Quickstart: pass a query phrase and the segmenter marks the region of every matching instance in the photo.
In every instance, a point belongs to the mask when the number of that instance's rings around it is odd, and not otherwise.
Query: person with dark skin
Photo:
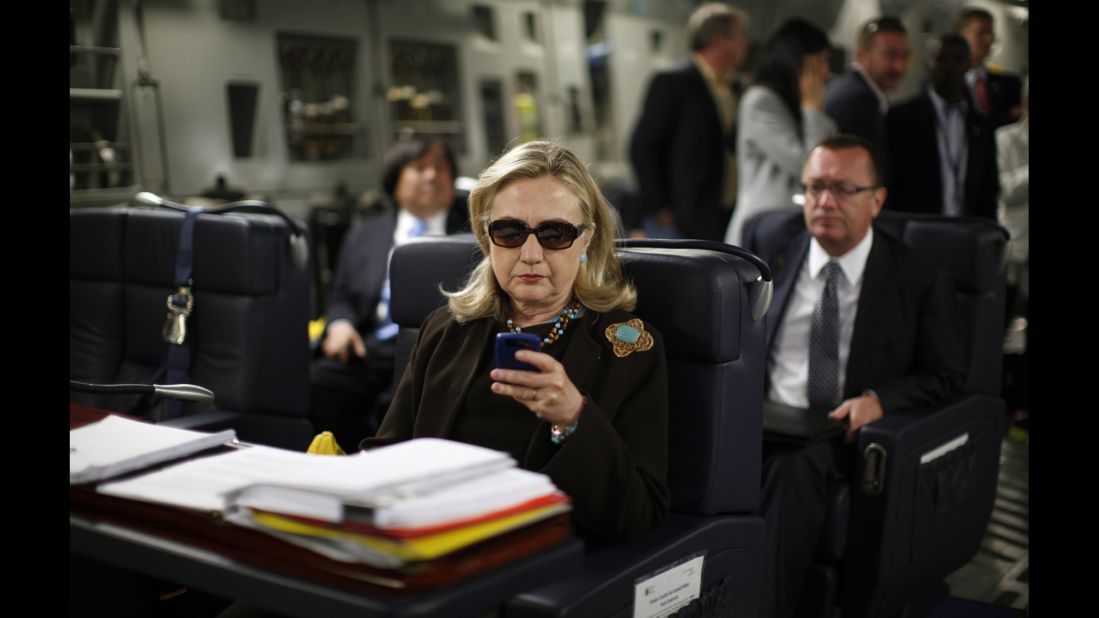
[[[885,208],[897,211],[942,214],[950,216],[975,216],[996,220],[999,185],[994,132],[989,118],[975,109],[964,78],[971,61],[968,45],[960,35],[949,33],[930,44],[927,63],[928,83],[921,95],[890,109],[885,120],[888,137],[888,185],[890,196]]]

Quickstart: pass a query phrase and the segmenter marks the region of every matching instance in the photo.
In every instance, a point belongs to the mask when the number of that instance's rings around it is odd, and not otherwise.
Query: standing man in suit
[[[897,17],[879,17],[865,23],[859,33],[855,58],[849,71],[829,85],[825,103],[825,111],[836,123],[840,132],[857,135],[871,142],[879,152],[886,152],[885,116],[889,106],[887,94],[896,88],[906,75],[910,53],[909,39],[903,23]]]
[[[631,140],[630,157],[641,192],[641,212],[656,221],[659,227],[670,228],[683,237],[721,241],[736,199],[735,126],[736,104],[732,80],[745,61],[748,48],[747,15],[734,7],[716,2],[701,5],[690,17],[688,26],[693,54],[690,60],[674,69],[656,74],[650,83],[641,115]]]
[[[975,110],[965,83],[965,74],[970,64],[969,46],[961,35],[950,33],[930,43],[928,50],[928,68],[929,82],[921,95],[891,108],[887,115],[889,209],[897,211],[976,216],[996,221],[999,189],[995,136],[989,117]]]
[[[456,204],[454,189],[456,170],[453,154],[443,141],[428,139],[414,139],[398,142],[383,157],[383,185],[386,207],[366,218],[349,233],[342,246],[327,311],[328,322],[320,346],[320,355],[311,366],[311,420],[316,431],[332,431],[342,448],[354,448],[363,438],[373,434],[384,410],[374,411],[379,395],[389,387],[393,376],[396,327],[389,318],[388,263],[393,248],[421,235],[442,235],[469,230],[468,212],[464,204]]]
[[[971,68],[966,74],[966,80],[976,107],[990,118],[994,128],[1014,122],[1022,116],[1021,96],[1022,82],[1018,76],[991,70],[986,64],[992,45],[995,40],[993,15],[984,8],[969,7],[962,10],[956,19],[955,31],[963,37],[969,45],[971,54]]]
[[[861,427],[899,409],[939,404],[960,390],[964,382],[963,353],[952,285],[946,275],[906,250],[902,243],[872,223],[886,199],[877,156],[870,143],[856,136],[841,134],[823,140],[809,155],[801,177],[806,190],[803,214],[767,228],[746,227],[747,246],[773,266],[776,286],[774,300],[767,317],[768,353],[765,407],[773,401],[846,423],[846,440],[850,442]],[[825,524],[830,486],[851,476],[852,450],[841,437],[800,447],[764,443],[762,511],[767,524],[769,559],[765,573],[764,604],[766,616],[790,617],[797,605],[806,574]]]

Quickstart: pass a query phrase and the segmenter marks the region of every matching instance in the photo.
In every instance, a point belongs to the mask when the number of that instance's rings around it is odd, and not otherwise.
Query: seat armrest
[[[969,395],[937,408],[892,413],[864,427],[858,435],[858,460],[851,495],[851,513],[844,566],[843,613],[887,615],[899,610],[905,602],[927,590],[969,560],[977,552],[995,500],[1001,442],[1005,425],[1003,400],[984,395]]]
[[[644,578],[699,552],[705,552],[702,591],[722,583],[720,577],[707,578],[707,572],[731,575],[741,589],[759,592],[758,560],[763,550],[764,523],[761,518],[753,516],[718,516],[704,517],[672,513],[659,527],[633,542],[593,549],[586,554],[584,566],[573,575],[517,596],[506,604],[504,615],[510,618],[528,618],[558,616],[631,616],[635,585],[639,578]],[[739,598],[734,593],[722,615],[757,615],[758,599],[756,593]]]
[[[866,426],[860,431],[859,440],[860,453],[864,446],[872,441],[882,441],[899,444],[913,443],[947,433],[964,421],[961,420],[989,416],[992,407],[1002,407],[1002,400],[985,395],[966,395],[940,406],[925,408],[914,408],[893,412]]]

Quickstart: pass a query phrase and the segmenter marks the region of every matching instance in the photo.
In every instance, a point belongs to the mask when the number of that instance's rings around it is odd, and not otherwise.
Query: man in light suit
[[[928,83],[922,94],[889,110],[886,119],[888,142],[888,184],[890,198],[886,208],[894,211],[931,213],[952,216],[976,216],[996,221],[999,186],[995,136],[990,119],[975,109],[965,84],[965,74],[970,64],[969,44],[959,35],[950,32],[928,46]]]
[[[420,235],[443,235],[469,230],[468,212],[464,204],[456,204],[454,191],[455,165],[453,155],[444,142],[433,140],[415,139],[396,143],[383,158],[383,188],[386,195],[384,209],[370,215],[348,233],[341,249],[326,315],[328,322],[320,346],[320,354],[311,367],[311,394],[310,417],[316,431],[332,431],[341,447],[353,449],[363,438],[372,435],[385,410],[374,410],[377,399],[392,383],[396,328],[388,318],[388,267],[390,253],[394,247]]]
[[[655,220],[659,227],[670,229],[682,237],[721,241],[736,199],[735,130],[736,100],[733,85],[734,76],[746,59],[748,46],[746,13],[722,3],[706,3],[695,10],[688,23],[693,53],[692,58],[675,69],[658,73],[651,80],[639,120],[630,142],[630,157],[641,193],[641,214]]]
[[[871,142],[880,153],[886,151],[885,115],[889,107],[888,94],[898,86],[907,73],[910,50],[907,32],[902,22],[897,17],[881,17],[866,22],[859,33],[855,58],[849,71],[829,84],[824,110],[836,123],[840,132],[857,135]]]
[[[960,391],[964,381],[963,350],[952,285],[947,275],[906,250],[900,241],[872,224],[886,199],[877,156],[868,141],[842,133],[824,140],[811,153],[801,176],[806,187],[803,216],[767,220],[767,230],[754,220],[746,229],[747,247],[773,266],[775,297],[767,316],[768,356],[766,399],[844,422],[848,443],[861,427],[899,409],[939,404]],[[790,616],[797,605],[807,570],[824,527],[831,486],[851,476],[852,451],[843,438],[835,438],[800,447],[764,443],[762,511],[767,524],[769,553],[763,601],[767,616]],[[826,355],[814,340],[827,295],[832,298],[834,343]],[[822,363],[833,368],[821,398]]]

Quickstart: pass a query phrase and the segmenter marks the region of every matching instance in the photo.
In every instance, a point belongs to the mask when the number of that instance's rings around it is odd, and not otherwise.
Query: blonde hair
[[[621,227],[617,213],[607,201],[584,165],[574,153],[559,143],[544,141],[533,141],[516,147],[500,157],[481,174],[469,197],[471,227],[484,257],[471,273],[462,288],[454,292],[441,291],[447,296],[450,313],[459,322],[503,315],[508,297],[496,279],[490,261],[490,239],[487,232],[493,202],[499,191],[512,181],[550,176],[563,183],[578,197],[584,226],[589,230],[593,223],[595,227],[587,253],[587,262],[581,265],[574,283],[573,292],[579,301],[592,310],[603,312],[615,309],[632,310],[636,304],[636,291],[631,282],[625,281],[613,242]]]

